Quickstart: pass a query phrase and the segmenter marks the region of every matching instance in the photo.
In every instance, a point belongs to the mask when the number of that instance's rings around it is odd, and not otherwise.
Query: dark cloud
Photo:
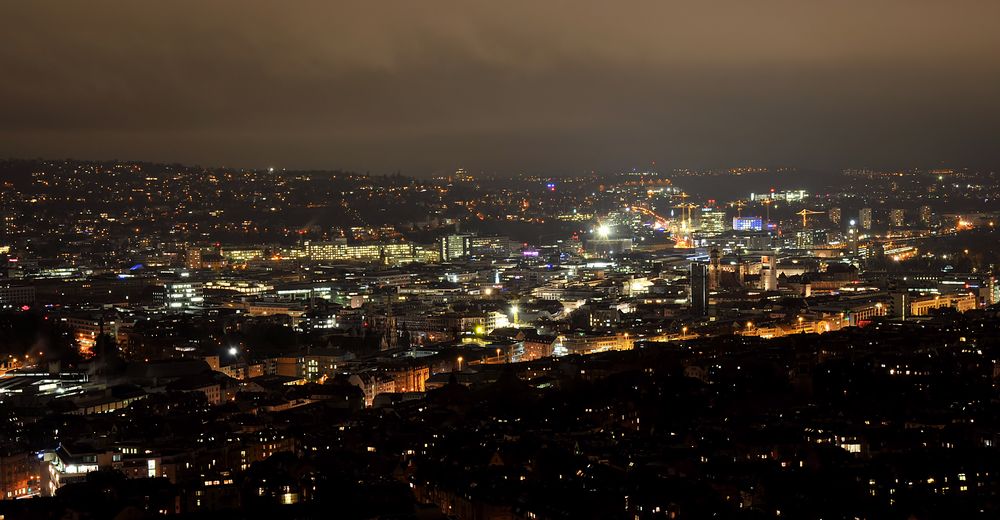
[[[738,164],[787,164],[832,168],[850,165],[903,166],[938,163],[992,167],[1000,158],[993,136],[1000,130],[1000,34],[991,26],[1000,16],[1000,1],[869,0],[862,2],[757,1],[623,2],[555,1],[190,1],[165,2],[6,2],[0,11],[4,43],[0,48],[0,155],[138,158],[246,166],[330,167],[423,173],[463,167],[503,171],[575,171],[657,163],[669,166],[711,167]]]

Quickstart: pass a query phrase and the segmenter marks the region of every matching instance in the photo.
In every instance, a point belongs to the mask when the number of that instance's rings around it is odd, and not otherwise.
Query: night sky
[[[0,8],[0,157],[119,158],[249,167],[332,168],[425,175],[465,167],[473,171],[562,173],[644,167],[655,161],[660,168],[755,165],[829,169],[852,167],[1000,166],[1000,2],[994,0],[736,1],[391,1],[60,1],[5,1]]]

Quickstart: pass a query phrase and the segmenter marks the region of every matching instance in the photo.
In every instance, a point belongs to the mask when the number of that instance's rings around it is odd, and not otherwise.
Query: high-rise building
[[[924,205],[919,208],[919,216],[921,224],[928,226],[932,225],[933,213],[931,207],[927,205]]]
[[[690,263],[690,297],[692,314],[703,316],[706,315],[708,310],[709,282],[709,267],[700,263]]]
[[[892,209],[890,213],[890,225],[895,228],[900,228],[904,226],[905,222],[905,211],[902,209],[896,208],[898,209]]]
[[[185,266],[189,269],[200,269],[203,267],[202,258],[202,253],[201,249],[192,247],[187,249],[185,252]]]
[[[468,254],[467,245],[467,241],[468,235],[456,234],[443,236],[439,239],[440,253],[441,261],[448,261],[466,256]]]
[[[808,249],[816,245],[826,243],[826,235],[825,231],[819,230],[811,230],[807,229],[798,231],[795,234],[795,247],[802,249]]]
[[[866,230],[871,230],[873,222],[872,214],[873,216],[872,208],[862,208],[859,212],[859,216],[858,220],[860,228]]]
[[[701,235],[710,237],[719,235],[726,231],[726,215],[724,211],[707,208],[703,208],[700,214],[699,223],[699,231]]]
[[[842,216],[842,212],[840,207],[834,207],[829,209],[828,214],[828,218],[831,223],[836,224],[840,224]]]

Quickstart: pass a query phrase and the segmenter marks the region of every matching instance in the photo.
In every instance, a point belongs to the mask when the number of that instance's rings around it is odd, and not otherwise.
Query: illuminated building
[[[33,305],[35,302],[35,288],[30,286],[0,285],[0,308],[28,305]]]
[[[364,242],[357,244],[348,244],[344,238],[333,242],[305,242],[306,255],[313,261],[340,261],[379,262],[390,264],[408,263],[416,261],[422,258],[439,258],[436,251],[429,251],[416,247],[413,243],[397,242],[384,243],[374,242]]]
[[[440,253],[440,257],[441,261],[448,261],[467,256],[468,252],[467,247],[467,241],[468,235],[455,234],[443,236],[439,239]]]
[[[953,308],[959,312],[963,312],[977,308],[977,298],[971,294],[965,294],[963,295],[935,296],[931,297],[915,298],[909,301],[909,316],[924,316],[930,314],[930,310],[945,308]]]
[[[933,218],[933,213],[931,207],[927,205],[924,205],[919,208],[919,218],[922,225],[929,226],[932,224]]]
[[[756,193],[750,193],[750,201],[773,200],[778,200],[788,202],[793,202],[805,200],[808,196],[808,192],[805,190],[788,190],[780,192]]]
[[[34,453],[26,452],[16,452],[7,454],[0,453],[0,499],[8,500],[40,495],[41,482],[39,471],[40,467],[39,462]]]
[[[836,224],[840,224],[842,217],[842,212],[840,207],[833,207],[828,210],[828,218],[831,223]]]
[[[301,321],[306,312],[305,306],[295,303],[286,303],[271,301],[253,301],[246,303],[247,313],[251,316],[257,316],[259,317],[268,316],[282,315],[290,317],[292,326],[297,326]]]
[[[154,289],[153,296],[154,302],[169,309],[175,310],[199,307],[203,304],[203,285],[199,282],[168,282]]]
[[[710,259],[708,277],[708,282],[709,290],[717,290],[720,286],[721,276],[722,272],[721,263],[721,252],[717,249],[713,249],[710,253]]]
[[[225,259],[233,263],[246,263],[250,261],[262,259],[264,256],[264,250],[257,248],[223,248],[221,251],[221,256]]]
[[[724,211],[707,208],[703,208],[699,216],[699,231],[702,236],[718,236],[726,231],[726,215]]]
[[[775,255],[767,255],[761,257],[761,263],[762,265],[760,274],[761,284],[761,288],[766,291],[772,291],[777,290],[777,280],[776,257]]]
[[[562,346],[567,354],[591,354],[601,352],[616,350],[628,350],[633,348],[634,338],[630,338],[629,334],[624,332],[608,333],[592,333],[578,332],[561,337]]]
[[[189,269],[200,269],[203,267],[202,258],[202,251],[197,248],[190,248],[185,251],[185,266]]]
[[[905,210],[896,208],[898,209],[892,209],[890,213],[890,224],[892,227],[899,228],[903,227],[905,223]]]
[[[763,221],[761,217],[751,217],[734,217],[733,222],[733,229],[737,231],[759,231],[763,230]]]
[[[800,230],[795,233],[795,246],[800,249],[807,249],[811,247],[815,244],[814,239],[814,233],[810,230]]]
[[[862,208],[859,212],[859,216],[858,220],[860,228],[864,230],[871,230],[873,221],[873,215],[872,208]]]
[[[74,337],[78,344],[81,352],[85,357],[93,354],[93,350],[97,343],[98,336],[102,333],[108,334],[117,341],[124,342],[124,338],[119,335],[119,329],[118,322],[114,320],[105,321],[103,318],[95,316],[68,316],[60,319],[64,324],[73,331]]]
[[[511,243],[509,237],[505,236],[472,236],[466,238],[466,246],[467,254],[475,256],[495,256],[506,257],[512,252]]]
[[[219,279],[221,280],[208,281],[203,284],[203,289],[210,290],[222,290],[233,291],[247,295],[257,295],[266,293],[274,290],[274,286],[268,283],[246,280],[241,280]]]

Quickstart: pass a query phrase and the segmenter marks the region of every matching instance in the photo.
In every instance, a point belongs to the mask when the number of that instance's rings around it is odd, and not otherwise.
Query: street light
[[[798,316],[798,322],[800,333],[804,333],[804,329],[802,327],[803,322],[804,318],[802,316]]]
[[[230,347],[228,350],[229,355],[233,356],[237,356],[239,352],[240,351],[236,348],[238,347],[232,346],[234,347]]]
[[[498,363],[502,362],[501,361],[501,348],[497,348],[496,350]]]
[[[462,370],[462,366],[463,358],[464,357],[460,356],[457,358],[458,366],[458,371],[461,372]]]
[[[682,329],[682,333],[681,340],[686,339],[688,328],[687,326],[683,326]]]

